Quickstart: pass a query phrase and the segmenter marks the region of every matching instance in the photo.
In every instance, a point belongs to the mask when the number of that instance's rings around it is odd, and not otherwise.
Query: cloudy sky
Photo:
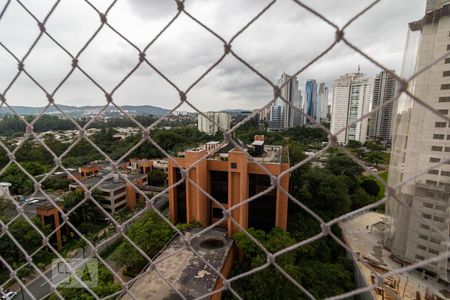
[[[233,50],[268,78],[275,82],[282,72],[294,73],[333,42],[335,29],[290,0],[278,0],[267,12],[233,42]],[[223,43],[186,16],[182,14],[162,36],[148,49],[146,57],[163,73],[184,91],[223,54]],[[400,71],[407,29],[407,23],[421,18],[424,14],[425,0],[383,0],[346,29],[346,37],[364,51],[389,68]],[[227,56],[211,73],[189,92],[188,99],[202,111],[232,108],[252,109],[260,107],[271,99],[272,90],[265,82],[232,56]],[[79,58],[79,65],[108,91],[112,90],[120,81],[138,62],[138,52],[109,28],[104,27]],[[170,0],[118,0],[108,15],[108,22],[142,50],[177,12],[175,2]],[[267,4],[269,0],[186,0],[186,10],[228,41],[237,32]],[[48,20],[45,28],[50,35],[74,55],[79,51],[100,24],[98,13],[83,1],[62,0]],[[117,104],[151,105],[172,109],[178,102],[178,93],[165,80],[147,65],[142,65],[114,94],[114,99]],[[335,78],[346,73],[356,71],[359,64],[363,73],[373,76],[381,70],[341,43],[319,61],[299,75],[300,86],[303,90],[306,80],[312,78],[330,85]],[[25,69],[51,92],[71,69],[71,58],[44,35],[25,61]],[[13,0],[0,22],[0,41],[19,58],[23,57],[39,32],[36,21]],[[54,96],[57,103],[71,105],[100,105],[105,103],[103,92],[90,82],[80,71],[76,70]],[[303,1],[326,16],[341,27],[354,15],[372,2],[367,0],[307,0]],[[6,95],[9,105],[42,106],[46,104],[45,95],[25,75],[21,75]],[[0,47],[0,90],[2,93],[17,72],[17,64],[5,50]],[[43,19],[55,1],[41,0],[21,0],[38,19]],[[91,2],[101,11],[105,11],[111,1],[99,0]],[[180,110],[193,111],[185,105]],[[0,0],[1,8],[7,0]]]

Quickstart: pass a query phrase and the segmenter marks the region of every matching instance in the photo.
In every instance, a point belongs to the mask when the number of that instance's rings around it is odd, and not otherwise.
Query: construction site
[[[389,229],[386,223],[386,215],[375,212],[366,212],[366,213],[340,223],[339,225],[342,230],[344,239],[346,243],[356,255],[356,257],[352,257],[356,271],[355,277],[359,287],[363,287],[377,285],[378,279],[381,276],[385,277],[377,287],[359,295],[359,299],[394,300],[400,299],[429,300],[441,300],[450,299],[450,288],[447,284],[440,282],[433,277],[428,275],[424,270],[418,269],[386,277],[386,274],[401,268],[405,266],[403,262],[397,259],[391,253],[383,244],[384,238],[384,231]]]

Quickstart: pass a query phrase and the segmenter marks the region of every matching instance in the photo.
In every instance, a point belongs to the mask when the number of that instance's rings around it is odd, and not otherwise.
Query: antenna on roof
[[[360,74],[360,65],[358,63],[358,70],[357,74]]]

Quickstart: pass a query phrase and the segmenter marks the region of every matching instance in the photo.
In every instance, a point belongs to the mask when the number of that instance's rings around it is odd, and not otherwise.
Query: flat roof
[[[260,146],[264,145],[264,141],[255,141],[251,144],[256,146]]]
[[[113,178],[111,178],[107,179],[100,184],[99,188],[105,190],[112,190],[116,189],[125,185],[125,182],[119,176],[119,181],[115,182]],[[94,177],[90,177],[83,180],[80,181],[89,188],[95,185],[101,180],[103,179],[103,176],[92,176]],[[74,186],[78,186],[78,183],[72,181],[71,185]]]
[[[192,299],[200,297],[214,290],[219,275],[208,267],[204,262],[189,249],[185,245],[180,236],[176,236],[156,258],[156,268],[164,277],[169,282],[182,294],[188,299]],[[191,245],[204,259],[216,269],[220,271],[224,264],[233,244],[233,240],[227,238],[225,229],[218,228],[214,228],[191,240]],[[159,276],[154,270],[150,271],[147,269],[142,276],[135,281],[129,289],[138,299],[178,299],[179,295],[166,283]],[[187,238],[201,231],[203,228],[194,228],[190,231],[184,233]],[[204,242],[209,240],[219,241],[215,247],[208,247]],[[120,299],[132,299],[127,293]],[[182,249],[178,254],[167,257],[169,255]]]
[[[370,266],[381,273],[385,273],[402,267],[400,264],[391,259],[391,252],[386,249],[383,245],[384,236],[382,230],[372,230],[371,226],[378,227],[379,224],[383,225],[386,215],[374,212],[368,212],[354,218],[338,223],[341,229],[346,243],[355,253],[359,253],[369,262]],[[449,289],[443,285],[436,282],[432,279],[423,279],[420,271],[412,270],[391,277],[398,281],[398,290],[387,288],[385,290],[391,293],[390,297],[399,296],[403,299],[416,299],[416,292],[420,293],[421,299],[425,299],[426,289],[443,299],[448,299],[442,292]],[[356,264],[364,278],[367,285],[371,285],[371,277],[372,271],[363,263],[358,261]],[[372,294],[375,299],[382,299],[382,295],[376,294],[372,289]],[[394,298],[388,298],[385,294],[385,299],[396,299]]]

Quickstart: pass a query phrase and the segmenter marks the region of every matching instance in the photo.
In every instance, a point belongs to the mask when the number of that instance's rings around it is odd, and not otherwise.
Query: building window
[[[419,238],[424,240],[428,240],[428,236],[420,234],[419,234],[418,238],[419,236]]]
[[[114,199],[114,204],[117,204],[126,199],[126,195],[123,195],[118,198]]]
[[[445,147],[445,152],[450,152],[450,147]]]
[[[443,115],[448,115],[448,109],[441,109],[437,110],[437,112]]]
[[[433,134],[433,139],[443,140],[445,138],[445,134]]]
[[[437,186],[437,181],[430,180],[426,180],[426,182],[424,182],[428,185]]]
[[[450,177],[450,172],[448,171],[441,171],[441,176],[443,176]]]
[[[426,258],[420,255],[415,255],[415,258],[419,260],[423,260]]]
[[[447,140],[450,140],[450,135],[447,135]]]
[[[428,174],[437,175],[439,174],[439,171],[437,170],[430,170],[429,169]]]
[[[433,204],[426,202],[425,203],[424,201],[423,206],[429,208],[433,208]]]
[[[427,219],[431,219],[432,216],[431,215],[422,213],[423,214],[421,214],[423,218]]]
[[[431,146],[431,150],[434,151],[438,151],[442,152],[443,147],[441,146]]]
[[[441,90],[449,90],[450,88],[450,84],[441,84]]]
[[[432,248],[429,248],[428,251],[430,253],[438,255],[439,253],[440,252]]]
[[[213,211],[212,212],[213,218],[220,219],[223,217],[222,209],[218,208],[213,208]]]
[[[450,188],[450,183],[447,183],[441,182],[440,181],[439,186],[441,186],[445,187]],[[443,199],[439,199],[444,202],[449,201],[444,199]]]
[[[446,122],[435,122],[435,128],[445,128],[447,124]]]
[[[445,64],[446,64],[450,63],[450,58],[445,58]]]
[[[426,251],[427,247],[423,246],[424,245],[417,244],[417,248],[422,250]]]
[[[420,226],[421,228],[429,230],[430,228],[430,226],[425,224],[421,224]]]
[[[440,241],[438,239],[434,238],[430,238],[430,242],[437,244],[440,244]]]
[[[450,97],[439,97],[439,102],[441,103],[446,102],[450,102]]]
[[[442,211],[446,211],[446,207],[441,205],[437,205],[434,207],[438,210]]]
[[[450,50],[450,44],[448,45],[447,46],[447,50]]]
[[[433,163],[437,163],[441,161],[441,159],[440,158],[430,157],[430,158],[429,162]]]
[[[124,192],[125,192],[125,187],[122,188],[114,192],[114,196],[115,196]]]
[[[445,219],[446,218],[435,216],[434,215],[433,220],[439,222],[444,223]]]
[[[443,73],[443,77],[447,77],[450,76],[450,71],[444,71]]]
[[[237,163],[233,163],[232,161],[231,166],[232,169],[237,169]]]

